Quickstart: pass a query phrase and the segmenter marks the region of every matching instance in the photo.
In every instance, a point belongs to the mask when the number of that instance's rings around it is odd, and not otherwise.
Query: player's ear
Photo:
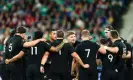
[[[81,39],[83,39],[83,36],[81,36]]]
[[[21,34],[20,35],[23,39],[23,34]]]
[[[112,36],[110,34],[110,39],[112,39]]]
[[[25,38],[24,32],[22,35],[23,38]]]
[[[90,41],[91,39],[92,41],[92,36],[88,36]]]

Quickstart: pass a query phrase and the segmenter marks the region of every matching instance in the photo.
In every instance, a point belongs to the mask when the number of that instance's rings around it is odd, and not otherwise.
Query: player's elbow
[[[73,58],[77,61],[79,58],[78,54],[75,52],[73,52],[72,55]]]
[[[106,54],[106,50],[104,48],[102,52],[104,54]]]
[[[54,52],[58,52],[59,50],[55,47],[52,46],[50,49],[50,51]]]
[[[18,59],[23,57],[24,55],[24,51],[20,51],[20,53],[18,55]]]
[[[27,43],[26,41],[23,45],[23,47],[33,47],[31,46],[32,44],[28,42]]]
[[[56,48],[55,47],[55,52],[59,52],[60,51]]]

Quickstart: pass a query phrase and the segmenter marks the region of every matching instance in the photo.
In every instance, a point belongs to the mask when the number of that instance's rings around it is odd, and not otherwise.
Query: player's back
[[[63,48],[58,52],[52,53],[53,56],[52,57],[51,70],[53,72],[68,72],[69,67],[68,62],[69,64],[69,56],[72,55],[70,54],[74,52],[72,51],[73,49],[72,45],[68,43],[66,44],[64,44]],[[64,39],[58,39],[56,40],[52,43],[51,44],[52,46],[56,46],[60,44],[63,40]]]
[[[32,64],[36,64],[36,65],[40,66],[41,60],[46,50],[47,51],[48,51],[50,47],[46,45],[48,45],[48,43],[44,42],[39,42],[39,43],[32,47],[28,49],[27,55],[28,59],[28,65]]]
[[[109,69],[110,70],[115,69],[116,65],[116,58],[117,58],[115,54],[108,51],[106,51],[106,54],[102,54],[98,53],[98,57],[97,55],[98,59],[101,59],[102,61],[103,70],[104,69]]]
[[[13,36],[15,37],[12,37],[8,43],[8,46],[6,47],[8,50],[8,58],[11,58],[18,54],[22,49],[23,47],[24,42],[23,38],[17,35]],[[12,63],[20,63],[21,61],[21,59],[18,60]]]
[[[125,44],[120,40],[116,40],[114,43],[116,47],[117,46],[119,48],[118,55],[123,55],[121,54],[126,53],[126,49],[127,49]]]
[[[77,46],[76,51],[79,55],[83,61],[85,65],[86,64],[89,64],[90,66],[90,68],[95,67],[96,67],[96,55],[100,46],[97,44],[88,40],[84,41],[83,41]]]
[[[12,37],[9,37],[7,41],[5,42],[4,47],[4,54],[3,52],[4,56],[4,60],[7,59],[9,59],[9,55],[7,54],[9,54],[9,50],[8,49],[9,43]]]

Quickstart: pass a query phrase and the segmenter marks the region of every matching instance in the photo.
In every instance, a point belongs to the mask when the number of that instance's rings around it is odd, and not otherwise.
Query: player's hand
[[[88,65],[90,64],[86,64],[82,67],[87,68],[91,67]]]
[[[63,40],[64,43],[68,43],[69,41],[66,39]]]
[[[122,58],[126,58],[126,54],[124,54],[123,53]]]
[[[9,58],[8,60],[7,58],[5,61],[6,64],[9,64],[10,62]]]
[[[38,40],[46,42],[47,40],[44,38],[42,38]]]
[[[40,66],[40,72],[43,73],[44,73],[44,67],[42,66]]]
[[[74,78],[74,80],[79,80],[76,78]]]
[[[71,75],[74,76],[74,71],[71,71]]]

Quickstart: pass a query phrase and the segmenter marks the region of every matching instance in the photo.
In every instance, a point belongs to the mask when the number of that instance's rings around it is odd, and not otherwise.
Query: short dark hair
[[[48,29],[48,33],[51,34],[52,31],[58,31],[55,29]]]
[[[104,38],[102,38],[101,40],[100,38],[100,43],[104,45],[108,43],[108,40]]]
[[[114,30],[114,29],[111,25],[107,25],[106,27],[105,25],[105,31],[106,29],[110,30]]]
[[[17,30],[13,30],[10,35],[10,37],[13,37],[15,35],[16,31]]]
[[[87,30],[83,30],[81,33],[82,36],[84,37],[88,37],[90,34],[91,33]]]
[[[36,31],[34,34],[34,39],[33,37],[34,41],[36,39],[38,39],[43,37],[43,32],[39,31]]]
[[[60,38],[64,38],[64,34],[63,30],[58,30],[57,33],[57,37]]]
[[[16,32],[22,34],[22,33],[26,33],[26,28],[24,27],[18,27]]]
[[[112,30],[110,31],[112,38],[114,38],[115,39],[119,37],[119,34],[117,30]]]

